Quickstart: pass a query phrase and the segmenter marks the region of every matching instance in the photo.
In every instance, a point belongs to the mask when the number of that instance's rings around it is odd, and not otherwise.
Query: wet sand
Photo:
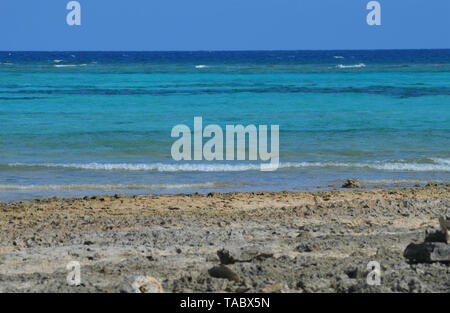
[[[311,192],[246,193],[195,195],[101,196],[79,199],[52,199],[13,203],[0,203],[0,292],[126,292],[133,291],[130,285],[139,275],[151,276],[160,282],[165,292],[450,292],[450,266],[442,263],[409,264],[403,256],[404,249],[410,242],[422,242],[426,228],[439,228],[438,216],[450,207],[450,186],[432,186],[423,188],[384,190],[364,190]],[[227,267],[236,274],[235,279],[218,278],[211,269],[220,263],[217,252],[222,249],[228,250],[231,258]],[[69,286],[66,280],[67,273],[66,264],[77,260],[81,265],[81,285]],[[367,265],[372,260],[381,264],[381,286],[367,285]]]

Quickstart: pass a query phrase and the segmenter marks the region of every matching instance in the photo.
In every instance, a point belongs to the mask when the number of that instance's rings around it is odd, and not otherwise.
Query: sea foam
[[[72,67],[87,66],[87,64],[54,64],[56,65],[52,65],[57,68]]]
[[[359,68],[363,68],[367,66],[363,63],[359,63],[361,64],[347,65],[340,64],[335,67],[337,68],[342,69],[344,69]]]
[[[260,164],[254,163],[222,164],[224,163],[168,163],[156,162],[154,163],[34,163],[9,163],[5,166],[12,167],[56,168],[104,171],[146,171],[169,172],[230,172],[251,171],[260,170]],[[424,172],[429,171],[446,172],[450,172],[450,159],[430,159],[428,163],[411,161],[385,161],[363,162],[337,162],[333,161],[323,162],[281,162],[278,169],[301,168],[343,168],[366,169],[389,171],[399,171]]]

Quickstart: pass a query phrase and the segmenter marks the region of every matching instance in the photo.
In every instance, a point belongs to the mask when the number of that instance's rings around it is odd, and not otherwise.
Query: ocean
[[[0,52],[0,201],[14,201],[55,196],[69,197],[99,194],[127,193],[131,194],[254,191],[282,191],[321,190],[338,188],[346,178],[358,178],[367,188],[412,186],[430,181],[450,182],[450,50],[378,50],[371,51],[133,52]],[[275,172],[261,172],[256,161],[173,161],[170,148],[176,139],[171,137],[171,128],[178,124],[193,126],[194,116],[202,116],[203,124],[234,125],[280,125],[280,168]]]

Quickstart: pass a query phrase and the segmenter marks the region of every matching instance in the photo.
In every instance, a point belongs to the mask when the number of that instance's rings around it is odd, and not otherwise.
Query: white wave
[[[386,162],[388,163],[372,164],[356,164],[355,168],[356,167],[366,168],[373,169],[391,171],[402,171],[423,172],[431,171],[434,172],[450,172],[450,166],[446,165],[432,164],[408,163],[395,163]]]
[[[162,190],[185,189],[207,189],[220,187],[231,186],[232,184],[213,182],[206,182],[204,183],[182,184],[61,184],[39,185],[27,185],[5,184],[0,184],[0,192],[35,192],[58,191],[107,191],[130,190]]]
[[[146,171],[169,172],[232,172],[260,170],[261,164],[254,163],[238,164],[196,163],[100,163],[42,163],[38,164],[22,163],[10,163],[6,166],[13,167],[30,167],[61,168],[90,170],[117,171]],[[434,159],[433,163],[425,163],[398,161],[377,161],[369,163],[337,162],[286,162],[278,164],[280,169],[295,168],[353,168],[368,169],[390,171],[405,171],[422,172],[427,171],[450,172],[450,160],[446,159]]]
[[[344,57],[342,56],[334,56],[335,59],[344,59]]]
[[[430,159],[438,164],[446,165],[450,165],[450,159],[434,158]]]
[[[62,60],[56,59],[52,61],[55,63],[60,63],[64,61]]]
[[[405,171],[420,172],[431,171],[446,172],[450,172],[450,165],[440,164],[421,163],[407,162],[395,162],[387,161],[383,162],[379,161],[377,161],[370,163],[363,163],[341,162],[311,162],[289,163],[280,164],[280,168],[292,167],[296,168],[309,167],[323,167],[346,168],[355,168],[380,170],[389,171]]]
[[[2,62],[4,63],[0,62],[0,65],[13,65],[13,63],[9,62]]]
[[[84,164],[74,163],[43,163],[39,164],[21,163],[11,163],[7,166],[14,167],[37,167],[78,169],[89,170],[97,170],[112,171],[116,170],[133,171],[148,171],[171,172],[223,172],[236,171],[257,170],[261,169],[259,164],[206,164],[204,163],[200,164],[188,163],[182,164],[160,163],[135,164],[125,163],[88,163]]]
[[[341,69],[360,68],[363,68],[367,66],[363,63],[359,63],[361,64],[347,65],[340,64],[335,67]]]
[[[59,68],[72,67],[84,66],[87,66],[87,64],[57,64],[55,65],[52,66]]]
[[[207,68],[210,66],[204,65],[196,65],[195,68],[200,69]]]

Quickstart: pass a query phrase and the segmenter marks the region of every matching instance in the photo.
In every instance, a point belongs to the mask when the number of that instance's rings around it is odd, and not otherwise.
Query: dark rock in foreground
[[[412,243],[408,245],[404,252],[404,257],[413,262],[450,262],[450,245],[445,243],[437,242],[424,242],[426,243],[416,244]]]
[[[240,275],[239,275],[234,272],[228,267],[227,266],[222,264],[223,265],[213,267],[209,270],[209,274],[213,277],[218,278],[222,278],[227,279],[231,281],[239,282],[240,278]]]

